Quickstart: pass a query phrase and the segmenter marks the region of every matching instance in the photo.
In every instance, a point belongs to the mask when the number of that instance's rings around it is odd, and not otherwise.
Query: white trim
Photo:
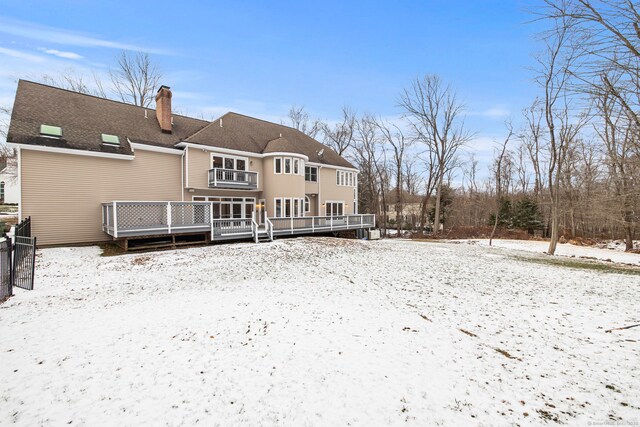
[[[18,208],[18,221],[21,222],[22,220],[22,209],[23,205],[22,194],[22,179],[21,174],[22,170],[21,163],[21,150],[20,146],[16,147],[17,153],[17,164],[18,186],[19,201]]]
[[[310,204],[311,204],[311,200],[309,196],[305,194],[304,199],[304,213],[308,213],[311,211]],[[310,209],[307,209],[307,205],[308,207]]]
[[[306,161],[308,161],[308,156],[304,155],[305,154],[286,152],[272,152],[268,153],[260,154],[258,155],[264,158],[279,156],[293,157],[300,158]]]
[[[189,185],[189,160],[188,151],[189,147],[185,147],[186,154],[185,161],[186,169],[185,178],[186,176],[185,188],[190,188]]]
[[[359,173],[359,170],[355,168],[351,168],[334,165],[328,164],[324,164],[312,162],[307,162],[307,165],[315,166],[320,167],[326,167],[328,168],[337,169]]]
[[[328,200],[324,202],[325,206],[325,215],[323,216],[328,216],[326,208],[329,203],[343,204],[342,205],[342,214],[338,215],[330,215],[333,216],[342,216],[347,215],[345,212],[345,202],[340,200]]]
[[[309,166],[308,162],[307,164],[304,165],[304,170],[303,174],[305,181],[305,182],[314,183],[318,183],[319,181],[319,173],[320,167],[318,166]],[[316,173],[316,180],[314,181],[309,180],[308,182],[306,179],[306,168],[315,169]]]
[[[222,153],[210,152],[210,169],[214,169],[213,160],[214,157],[221,157],[223,160],[223,164],[221,169],[226,169],[224,164],[226,159],[234,159],[234,168],[231,170],[241,170],[237,168],[237,160],[241,160],[245,161],[245,167],[244,172],[255,172],[249,170],[249,158],[242,156],[237,156],[229,155]]]
[[[136,149],[147,151],[157,152],[161,153],[177,155],[182,155],[184,151],[172,148],[160,147],[144,144],[132,142],[127,138],[128,141],[134,153]]]
[[[238,155],[242,155],[250,157],[255,157],[259,158],[264,157],[259,153],[247,152],[245,151],[223,148],[204,145],[185,142],[179,142],[174,146],[181,148],[186,148],[190,147],[195,149],[199,149],[227,154]]]
[[[185,158],[186,150],[182,150],[181,163],[181,186],[180,190],[181,194],[181,201],[185,202],[184,201],[184,193],[185,189],[184,184],[185,176],[184,172],[185,166]]]
[[[241,189],[233,188],[229,189],[223,188],[198,187],[188,187],[189,190],[206,191],[217,191],[226,192],[241,191],[244,195],[244,193],[253,192],[258,192],[263,191],[258,188],[254,189],[247,189],[243,188]],[[254,172],[256,171],[252,171],[250,172]]]
[[[20,148],[28,150],[45,152],[76,155],[83,156],[106,158],[125,160],[133,160],[135,156],[130,155],[96,152],[79,149],[73,149],[52,147],[37,145],[23,144],[7,143],[7,146],[14,148]]]

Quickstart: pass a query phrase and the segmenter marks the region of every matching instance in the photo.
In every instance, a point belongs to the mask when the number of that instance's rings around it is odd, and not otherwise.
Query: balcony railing
[[[115,238],[206,232],[210,234],[211,240],[240,239],[247,238],[267,238],[273,241],[273,236],[320,233],[345,230],[366,229],[375,227],[375,215],[368,214],[285,218],[265,218],[265,225],[255,224],[255,218],[231,218],[219,219],[213,218],[213,202],[159,202],[137,201],[116,201],[102,204],[102,227],[104,232]]]
[[[258,188],[258,172],[235,170],[219,168],[214,168],[209,170],[209,187],[212,188],[239,189],[244,189],[253,190]]]

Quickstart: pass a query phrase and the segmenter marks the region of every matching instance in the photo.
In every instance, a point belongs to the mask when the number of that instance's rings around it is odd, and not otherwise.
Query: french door
[[[326,202],[326,216],[342,216],[344,211],[344,202]]]

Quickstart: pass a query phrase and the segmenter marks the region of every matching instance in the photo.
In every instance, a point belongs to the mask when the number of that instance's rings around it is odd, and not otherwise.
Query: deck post
[[[167,213],[166,218],[167,216],[168,233],[171,234],[172,230],[171,229],[172,218],[171,217],[171,202],[167,202]]]
[[[113,212],[114,230],[114,237],[116,238],[118,237],[117,218],[117,202],[114,201],[113,204]]]
[[[293,216],[291,216],[291,221],[290,219],[291,225],[291,234],[293,234],[294,227],[293,222]]]
[[[330,218],[330,229],[332,232],[333,228],[333,215],[331,215]]]
[[[109,231],[109,227],[111,222],[111,218],[109,212],[108,205],[105,205],[104,208],[106,211],[106,226],[107,232]]]
[[[213,218],[213,202],[210,202],[210,238],[213,242],[214,238],[214,230],[213,223],[214,225]]]

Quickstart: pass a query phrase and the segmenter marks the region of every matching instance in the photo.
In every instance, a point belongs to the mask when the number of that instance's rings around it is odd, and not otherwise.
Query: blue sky
[[[214,116],[231,110],[279,122],[292,104],[304,105],[311,115],[330,120],[337,119],[342,105],[349,105],[359,112],[368,112],[387,117],[400,114],[396,105],[400,91],[415,77],[428,73],[438,74],[458,90],[459,97],[467,104],[467,126],[477,135],[469,150],[477,149],[481,157],[490,155],[492,139],[502,137],[505,120],[511,117],[517,124],[521,109],[531,102],[537,92],[532,80],[535,25],[526,23],[532,18],[528,11],[540,6],[541,1],[525,0],[324,1],[320,2],[287,1],[239,1],[229,2],[179,1],[51,1],[5,0],[0,11],[0,104],[8,105],[12,103],[17,78],[32,78],[43,73],[53,74],[72,67],[82,73],[105,73],[120,49],[150,51],[165,73],[163,82],[174,90],[174,105],[192,115]]]

